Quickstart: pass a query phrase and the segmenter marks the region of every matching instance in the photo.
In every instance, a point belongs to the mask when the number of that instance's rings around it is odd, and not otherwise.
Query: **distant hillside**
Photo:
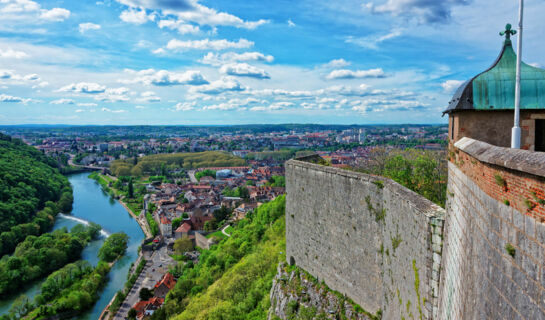
[[[48,158],[36,149],[25,144],[20,139],[13,139],[9,136],[0,133],[0,254],[6,253],[13,249],[17,243],[23,240],[29,234],[41,234],[50,223],[48,216],[57,214],[57,210],[67,212],[71,211],[72,199],[72,192],[68,180],[53,166],[57,165],[54,160]],[[37,211],[42,209],[47,212],[36,215]],[[60,201],[56,204],[51,203]]]
[[[203,253],[198,264],[194,266],[190,263],[178,267],[175,273],[180,276],[175,288],[168,294],[166,304],[154,314],[153,319],[266,319],[270,304],[269,294],[278,263],[285,260],[285,221],[284,217],[285,209],[285,197],[282,196],[257,208],[254,213],[250,214],[235,227],[230,238],[225,239],[210,250]]]
[[[188,169],[193,169],[205,167],[243,166],[246,164],[245,160],[234,156],[229,153],[217,151],[206,151],[208,152],[188,153],[178,153],[150,155],[138,159],[136,166],[133,159],[121,160],[117,160],[112,163],[110,167],[112,174],[119,176],[127,176],[131,175],[135,176],[148,175],[164,175],[162,171],[170,169],[177,169],[181,168]]]

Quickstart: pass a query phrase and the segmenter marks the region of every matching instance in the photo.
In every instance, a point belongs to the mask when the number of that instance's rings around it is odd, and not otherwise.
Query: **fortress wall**
[[[286,164],[287,203],[286,208],[286,241],[288,262],[294,263],[327,284],[331,288],[345,294],[372,314],[382,309],[383,319],[419,318],[430,319],[437,313],[441,247],[444,210],[411,191],[388,179],[290,159]]]
[[[545,319],[545,226],[543,222],[543,200],[545,165],[545,154],[497,147],[468,138],[464,138],[456,143],[450,155],[447,203],[446,207],[448,214],[445,224],[445,234],[443,250],[439,309],[439,319]],[[508,245],[515,249],[513,257],[507,250]],[[508,206],[504,201],[509,200]]]

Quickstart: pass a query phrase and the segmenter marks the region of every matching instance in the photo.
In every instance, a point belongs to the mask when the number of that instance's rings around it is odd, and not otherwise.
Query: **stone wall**
[[[439,311],[438,319],[545,319],[545,226],[541,221],[542,205],[540,201],[545,185],[541,175],[545,174],[545,154],[497,147],[465,137],[456,144],[450,155],[446,210],[448,214],[445,224],[445,235],[443,248]]]
[[[437,312],[441,254],[442,229],[445,211],[424,198],[388,179],[290,159],[286,164],[287,203],[286,208],[286,233],[287,259],[327,284],[332,289],[347,295],[367,311],[374,314],[381,309],[384,319],[418,318],[431,320]]]

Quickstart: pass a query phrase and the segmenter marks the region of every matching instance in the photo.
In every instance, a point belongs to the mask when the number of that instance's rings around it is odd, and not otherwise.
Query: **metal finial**
[[[512,28],[511,24],[506,24],[505,31],[499,32],[500,36],[505,36],[506,40],[506,42],[510,42],[510,39],[511,35],[515,35],[517,32],[518,31],[510,29]]]

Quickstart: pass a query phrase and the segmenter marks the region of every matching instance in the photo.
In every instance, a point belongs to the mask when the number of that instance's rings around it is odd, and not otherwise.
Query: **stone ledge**
[[[482,162],[500,166],[519,171],[542,177],[545,177],[545,152],[537,152],[525,150],[493,146],[493,145],[466,137],[464,137],[454,144],[455,147]]]

